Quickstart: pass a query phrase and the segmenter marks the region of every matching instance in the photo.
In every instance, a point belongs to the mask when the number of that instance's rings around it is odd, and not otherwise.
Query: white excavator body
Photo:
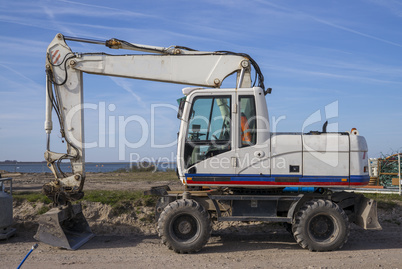
[[[162,215],[158,225],[163,242],[176,251],[185,253],[199,250],[208,240],[210,227],[203,230],[201,240],[193,239],[194,245],[185,243],[188,237],[179,228],[190,224],[187,219],[195,218],[206,225],[211,222],[206,211],[216,212],[218,220],[257,220],[283,222],[295,225],[295,237],[303,228],[298,217],[309,212],[295,213],[303,209],[302,204],[310,202],[327,213],[317,219],[316,233],[322,221],[333,222],[324,234],[311,239],[313,243],[309,248],[320,250],[331,250],[341,247],[347,238],[348,219],[343,209],[347,211],[351,220],[366,229],[380,229],[377,219],[375,201],[353,194],[344,193],[333,194],[329,187],[346,188],[365,185],[369,182],[367,146],[365,139],[356,132],[327,132],[325,122],[322,130],[305,133],[272,133],[265,96],[272,91],[264,87],[264,78],[256,62],[247,54],[224,51],[210,52],[196,51],[185,47],[173,46],[168,48],[134,44],[115,39],[101,41],[67,37],[57,34],[47,49],[46,119],[47,147],[45,158],[55,178],[43,186],[43,191],[57,206],[41,217],[38,231],[35,238],[46,243],[65,248],[76,249],[93,236],[80,207],[70,202],[82,199],[85,179],[85,163],[83,73],[183,84],[199,87],[183,89],[184,98],[180,101],[178,117],[181,121],[178,138],[177,161],[178,177],[185,187],[183,193],[170,193],[163,189],[157,191],[163,196],[157,207],[157,216]],[[113,55],[102,53],[76,53],[66,44],[66,40],[102,44],[114,49],[126,49],[145,52],[148,54]],[[67,145],[67,153],[57,153],[50,150],[50,134],[53,128],[52,117],[54,111],[60,123],[60,132]],[[287,195],[284,189],[289,187],[314,187],[314,194],[296,194]],[[236,73],[236,85],[232,88],[220,88],[224,79]],[[60,162],[67,159],[71,162],[72,174],[65,173],[60,168]],[[340,227],[344,227],[335,243],[325,243],[339,232]],[[186,215],[182,222],[176,219],[176,214]],[[191,199],[191,190],[199,190],[195,198]],[[256,74],[254,83],[251,77],[252,66]],[[197,235],[199,226],[195,225],[191,227]],[[192,210],[187,205],[196,206],[198,213]],[[222,216],[222,212],[231,212],[230,216]],[[177,230],[178,234],[172,236],[171,232]],[[178,224],[176,228],[169,226]]]

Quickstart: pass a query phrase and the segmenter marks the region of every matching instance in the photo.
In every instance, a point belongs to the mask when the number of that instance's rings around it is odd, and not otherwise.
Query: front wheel
[[[178,253],[191,253],[199,251],[209,240],[212,229],[211,221],[210,221],[208,213],[199,203],[191,199],[181,199],[172,202],[165,207],[158,220],[158,231],[163,243],[171,249]]]
[[[346,213],[336,204],[329,200],[315,199],[305,203],[295,215],[294,222],[292,229],[294,237],[299,245],[304,248],[307,248],[311,251],[330,251],[339,249],[347,242],[349,235],[349,222]]]

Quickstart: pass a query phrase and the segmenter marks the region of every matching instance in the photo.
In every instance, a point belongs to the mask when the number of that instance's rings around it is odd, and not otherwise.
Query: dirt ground
[[[78,250],[72,251],[52,247],[40,242],[38,247],[25,262],[22,268],[181,268],[350,268],[402,268],[402,203],[398,202],[395,206],[379,208],[379,216],[383,231],[366,231],[352,224],[351,234],[348,241],[341,250],[330,252],[310,252],[300,247],[289,233],[280,224],[252,223],[247,224],[235,222],[215,223],[213,227],[213,233],[207,245],[197,254],[176,254],[161,243],[155,231],[155,224],[143,220],[152,214],[153,208],[143,207],[131,215],[112,216],[110,207],[97,203],[83,202],[84,214],[96,236]],[[16,268],[34,244],[38,243],[33,237],[37,228],[37,211],[43,205],[24,203],[14,204],[14,217],[17,234],[9,239],[0,241],[0,268]],[[174,189],[180,189],[180,182],[164,181],[147,181],[123,179],[116,185],[116,179],[122,179],[121,175],[111,173],[88,175],[86,189],[147,189],[153,186],[168,184]],[[24,190],[40,191],[41,185],[51,179],[50,175],[36,174],[14,175],[13,187],[15,191]]]

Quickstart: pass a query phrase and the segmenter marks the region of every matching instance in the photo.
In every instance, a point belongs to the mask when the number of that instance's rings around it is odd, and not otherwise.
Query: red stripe
[[[59,54],[57,58],[56,59],[55,61],[54,58],[59,52],[59,50],[57,50],[53,52],[52,56],[53,64],[55,64],[59,59],[61,55]]]
[[[56,64],[58,61],[61,55],[59,54],[55,61],[54,60],[53,64]]]
[[[215,182],[207,181],[196,181],[196,182],[189,180],[188,179],[187,184],[192,185],[238,185],[261,186],[350,186],[348,185],[355,186],[363,186],[368,184],[364,182],[353,183],[345,182],[298,182],[300,183],[294,182],[262,182],[258,181],[254,182],[250,181],[237,181],[233,182],[223,181],[213,181]]]

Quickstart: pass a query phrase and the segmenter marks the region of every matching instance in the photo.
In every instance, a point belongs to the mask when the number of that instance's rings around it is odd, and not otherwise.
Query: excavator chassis
[[[159,235],[166,246],[178,253],[191,253],[199,251],[207,242],[211,231],[211,221],[240,221],[244,222],[255,221],[283,223],[286,229],[292,234],[299,245],[312,251],[330,251],[340,249],[348,240],[351,222],[367,230],[382,230],[377,215],[377,203],[373,200],[356,193],[320,188],[313,192],[293,191],[288,192],[265,189],[228,189],[224,190],[212,189],[187,190],[183,192],[171,190],[166,186],[152,188],[144,194],[160,196],[156,206],[155,214]]]

